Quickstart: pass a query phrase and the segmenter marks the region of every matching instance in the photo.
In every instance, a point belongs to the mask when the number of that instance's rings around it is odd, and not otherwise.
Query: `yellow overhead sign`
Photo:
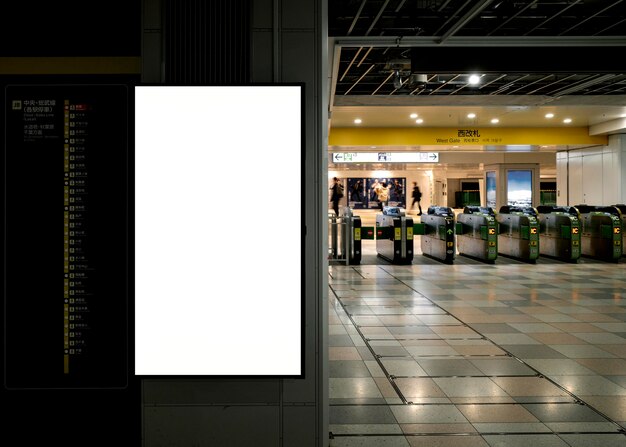
[[[604,135],[589,135],[588,127],[546,128],[492,128],[470,127],[440,128],[331,128],[329,136],[329,146],[403,146],[426,145],[542,145],[608,145],[608,137]]]

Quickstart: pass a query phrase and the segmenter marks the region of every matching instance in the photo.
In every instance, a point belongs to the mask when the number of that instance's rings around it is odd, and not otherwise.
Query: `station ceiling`
[[[330,71],[331,85],[330,112],[331,128],[355,126],[354,119],[361,119],[360,127],[414,127],[495,126],[518,127],[589,126],[596,133],[626,133],[626,60],[623,56],[626,45],[626,0],[517,1],[508,0],[329,0]],[[424,121],[419,124],[408,117],[414,113]],[[478,75],[478,84],[469,83],[471,74]],[[570,124],[562,123],[565,118],[571,118]],[[545,118],[547,113],[555,114],[553,118]],[[554,146],[555,151],[569,148]]]

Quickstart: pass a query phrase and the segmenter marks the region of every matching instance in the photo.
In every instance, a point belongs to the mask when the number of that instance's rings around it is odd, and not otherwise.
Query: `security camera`
[[[427,82],[427,75],[425,74],[411,74],[409,81],[411,85],[415,88],[423,88],[426,86]]]

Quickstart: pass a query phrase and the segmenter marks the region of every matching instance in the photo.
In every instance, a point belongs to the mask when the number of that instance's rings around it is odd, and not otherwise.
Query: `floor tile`
[[[489,447],[489,444],[479,436],[473,435],[471,436],[407,436],[407,439],[411,447]]]
[[[626,436],[623,434],[561,434],[560,437],[572,447],[617,447],[624,447],[626,444]]]
[[[338,436],[329,441],[329,447],[409,447],[410,445],[406,439],[402,436]]]
[[[336,435],[337,434],[398,434],[402,433],[401,427],[397,424],[329,424],[329,431]]]
[[[556,435],[548,434],[538,434],[536,435],[484,435],[484,438],[488,443],[490,447],[526,447],[530,446],[537,447],[567,447],[570,445]],[[586,446],[591,447],[592,445]]]
[[[429,359],[421,357],[417,359],[417,362],[426,373],[429,376],[480,376],[484,374],[474,365],[470,361],[463,359]]]
[[[526,375],[531,376],[536,375],[536,372],[528,366],[514,358],[506,357],[508,358],[471,359],[471,363],[477,367],[483,374],[490,376],[515,375]]]
[[[518,397],[527,396],[569,396],[569,394],[545,378],[537,377],[495,377],[497,378],[492,378],[493,382],[505,391],[508,395]]]
[[[432,380],[441,388],[448,397],[481,397],[504,396],[508,395],[503,389],[499,387],[489,378],[462,378],[436,378]]]
[[[329,360],[362,360],[358,350],[354,347],[329,347]]]
[[[388,406],[378,405],[361,405],[333,406],[331,405],[329,409],[329,424],[393,424],[397,423],[396,419]]]
[[[540,420],[545,423],[548,422],[603,422],[607,421],[603,417],[586,405],[567,403],[561,403],[559,404],[524,404],[523,406]]]
[[[593,345],[551,345],[550,347],[555,350],[570,358],[614,358],[614,355]]]
[[[420,367],[416,361],[412,360],[392,360],[388,358],[382,358],[381,361],[382,364],[387,371],[389,375],[404,377],[408,377],[427,376],[428,374]]]
[[[539,420],[523,406],[518,404],[508,405],[510,404],[496,404],[492,405],[457,405],[458,408],[471,423],[509,423],[532,422],[539,422]]]
[[[445,393],[438,386],[431,378],[396,378],[394,381],[406,399],[410,401],[419,398],[426,398],[424,397],[432,398],[434,397],[439,398],[446,397]]]
[[[382,396],[375,382],[372,378],[357,378],[353,377],[349,378],[331,378],[329,380],[329,398],[377,398]]]
[[[467,423],[468,421],[458,409],[453,405],[424,405],[414,404],[412,405],[403,405],[391,406],[390,408],[399,424],[438,423],[436,424],[449,423]]]
[[[334,360],[329,362],[329,377],[334,378],[353,378],[370,377],[370,374],[364,362],[363,361],[349,360]]]

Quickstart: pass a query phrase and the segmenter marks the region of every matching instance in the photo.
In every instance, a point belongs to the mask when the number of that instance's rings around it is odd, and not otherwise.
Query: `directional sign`
[[[572,227],[572,233],[574,234],[578,234],[579,232],[579,228],[577,227]]]
[[[614,227],[614,234],[620,234],[621,231],[620,227]]]
[[[357,152],[341,152],[339,153],[332,153],[331,159],[333,163],[373,163],[377,162],[398,163],[439,163],[439,153],[435,152]]]
[[[495,229],[496,228],[490,228],[489,227],[488,232],[490,235],[494,235],[496,234]]]
[[[532,227],[530,230],[530,233],[533,234],[537,234],[537,229],[536,227]]]

